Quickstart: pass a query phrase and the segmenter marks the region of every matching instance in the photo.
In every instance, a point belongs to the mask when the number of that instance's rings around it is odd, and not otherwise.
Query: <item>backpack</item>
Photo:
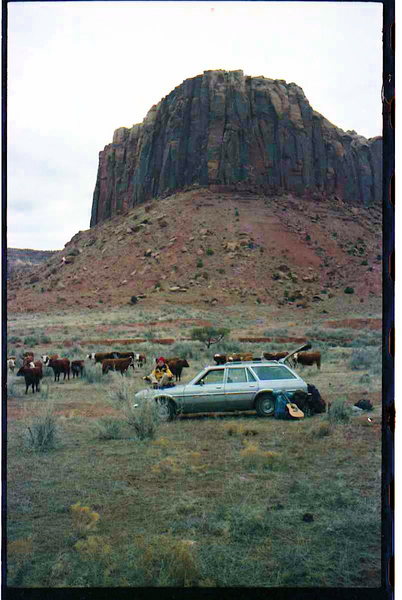
[[[289,400],[284,392],[274,392],[275,398],[274,417],[277,419],[286,419],[284,420],[290,419],[290,416],[287,407]]]

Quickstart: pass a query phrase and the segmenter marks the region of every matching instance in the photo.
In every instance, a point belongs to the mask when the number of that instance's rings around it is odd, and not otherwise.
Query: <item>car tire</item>
[[[256,401],[255,408],[258,416],[262,417],[266,417],[273,416],[275,407],[275,403],[274,396],[271,394],[266,393],[259,396]]]
[[[158,397],[156,400],[159,409],[158,411],[161,421],[172,421],[177,415],[177,411],[176,406],[173,401],[169,398],[165,397]]]

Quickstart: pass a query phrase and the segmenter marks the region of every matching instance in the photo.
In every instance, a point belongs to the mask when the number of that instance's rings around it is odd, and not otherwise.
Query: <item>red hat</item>
[[[159,357],[158,359],[157,357],[157,362],[161,362],[166,363],[166,359],[163,357]]]

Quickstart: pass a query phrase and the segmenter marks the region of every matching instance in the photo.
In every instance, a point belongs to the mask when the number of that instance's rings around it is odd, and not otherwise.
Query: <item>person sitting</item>
[[[153,387],[164,387],[168,386],[173,378],[173,374],[170,370],[165,358],[164,357],[160,357],[156,359],[156,365],[153,371],[147,376],[142,379],[148,381],[153,384]]]

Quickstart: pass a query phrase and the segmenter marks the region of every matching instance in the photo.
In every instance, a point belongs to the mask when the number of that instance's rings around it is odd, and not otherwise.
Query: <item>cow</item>
[[[225,364],[227,361],[227,356],[224,354],[215,354],[213,358],[217,365]]]
[[[7,367],[9,371],[9,372],[14,373],[14,371],[16,364],[16,357],[8,357],[7,360]]]
[[[29,363],[34,361],[34,353],[30,351],[26,352],[25,351],[22,355],[22,359],[23,365],[29,364]]]
[[[135,353],[130,351],[124,352],[123,352],[118,351],[113,354],[117,355],[113,358],[131,358],[135,359]]]
[[[273,360],[277,361],[285,357],[289,354],[287,351],[282,351],[278,352],[264,352],[262,353],[262,357],[266,360]]]
[[[60,374],[63,373],[64,375],[63,382],[66,378],[66,374],[70,380],[70,360],[65,358],[61,358],[57,359],[49,359],[48,366],[52,368],[54,373],[54,380],[55,382],[60,380]]]
[[[228,358],[228,362],[239,361],[253,361],[253,354],[249,352],[244,352],[246,353],[235,353],[226,357]]]
[[[175,377],[176,382],[181,380],[181,376],[183,368],[185,368],[189,367],[189,364],[186,359],[182,359],[177,357],[174,357],[166,359],[166,362],[170,370]]]
[[[32,392],[35,393],[35,388],[38,393],[39,391],[39,385],[40,381],[43,376],[42,374],[42,370],[36,367],[33,368],[25,366],[22,366],[19,370],[16,375],[19,376],[24,376],[26,386],[26,390],[25,394],[29,393],[28,392],[28,388],[32,385]]]
[[[102,363],[103,360],[108,359],[113,359],[118,358],[118,353],[116,352],[98,352],[96,353],[92,353],[87,355],[88,360],[94,360],[96,365],[96,363]]]
[[[76,376],[77,378],[80,376],[82,377],[84,369],[84,360],[73,360],[71,363],[71,369],[73,377],[73,380]]]
[[[299,364],[303,366],[311,366],[315,364],[320,371],[321,365],[321,353],[317,351],[318,352],[301,352],[295,353],[292,357],[295,364]]]
[[[41,361],[40,360],[36,360],[38,361],[24,362],[23,366],[25,367],[34,368],[38,368],[43,376],[43,365]]]
[[[137,353],[135,355],[135,360],[138,367],[142,367],[147,362],[145,354],[141,354]]]
[[[42,360],[44,365],[47,366],[50,360],[54,360],[59,358],[59,355],[57,354],[53,354],[55,355],[43,355],[41,356],[41,360]]]
[[[110,358],[102,360],[102,373],[104,374],[111,370],[118,371],[122,374],[127,371],[130,366],[134,369],[134,359],[131,357],[127,358]]]

